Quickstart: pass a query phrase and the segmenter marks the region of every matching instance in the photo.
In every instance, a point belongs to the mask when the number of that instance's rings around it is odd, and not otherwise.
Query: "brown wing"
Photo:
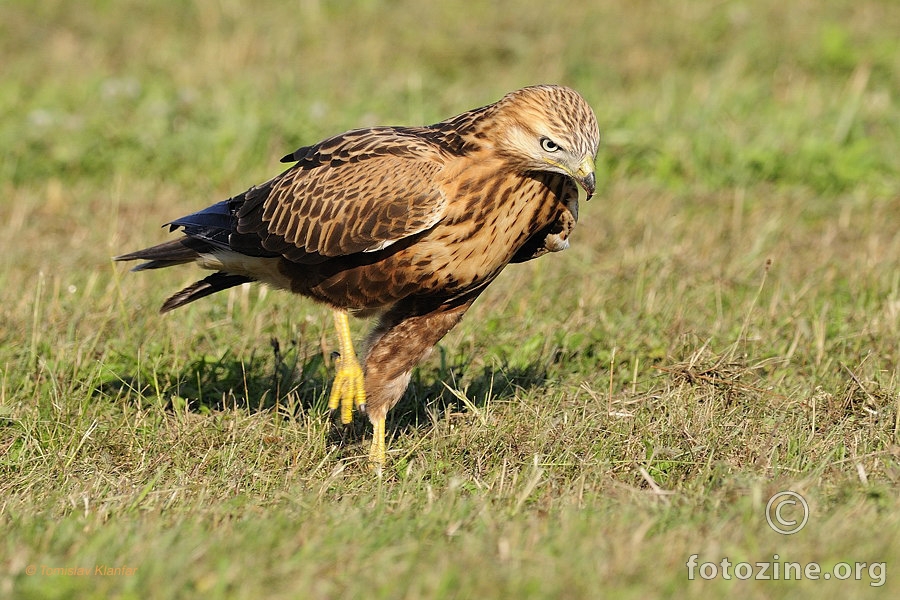
[[[446,199],[436,183],[445,156],[435,144],[417,134],[413,128],[377,128],[351,131],[311,147],[301,149],[284,158],[299,161],[296,166],[269,183],[267,193],[256,202],[246,202],[238,214],[238,230],[242,233],[254,232],[261,236],[264,247],[300,262],[377,250],[433,227],[444,216]]]

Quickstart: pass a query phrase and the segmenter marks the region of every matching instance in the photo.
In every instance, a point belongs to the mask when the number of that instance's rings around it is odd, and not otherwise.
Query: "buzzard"
[[[424,127],[376,127],[349,131],[287,154],[281,161],[295,164],[279,175],[234,197],[168,223],[170,231],[181,230],[181,238],[117,257],[116,261],[145,260],[134,271],[191,263],[215,272],[165,300],[160,312],[166,312],[213,293],[247,282],[257,281],[320,301],[333,309],[340,354],[329,400],[331,410],[339,408],[342,422],[350,423],[354,407],[367,414],[374,428],[369,460],[379,469],[386,459],[385,418],[407,388],[412,370],[462,317],[478,296],[506,266],[566,248],[578,214],[578,185],[591,197],[595,187],[594,164],[599,142],[598,122],[588,103],[574,89],[542,84],[513,91],[494,103]],[[368,337],[363,362],[356,359],[347,315],[377,316],[377,323]]]

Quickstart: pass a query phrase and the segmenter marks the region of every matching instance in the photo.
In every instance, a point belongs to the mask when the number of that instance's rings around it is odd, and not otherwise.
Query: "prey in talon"
[[[436,343],[457,324],[475,300],[508,264],[527,261],[566,248],[578,216],[579,187],[591,198],[595,187],[594,163],[600,139],[595,115],[585,99],[571,88],[541,84],[513,91],[496,102],[427,126],[390,126],[351,130],[294,151],[281,160],[294,164],[272,179],[204,209],[169,222],[170,231],[180,230],[180,237],[146,249],[119,256],[117,260],[143,260],[134,271],[192,263],[213,273],[173,295],[161,305],[163,313],[236,285],[257,281],[323,303],[333,310],[340,356],[328,403],[346,424],[352,420],[354,408],[365,412],[374,427],[369,459],[379,472],[387,457],[385,417],[407,388],[413,368],[429,354]],[[361,360],[353,349],[348,314],[375,317]]]

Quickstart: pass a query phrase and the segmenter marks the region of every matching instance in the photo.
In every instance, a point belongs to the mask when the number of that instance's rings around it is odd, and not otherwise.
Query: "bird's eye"
[[[547,152],[555,152],[559,150],[560,146],[552,140],[548,138],[544,137],[545,138],[541,138],[540,143],[543,150]]]

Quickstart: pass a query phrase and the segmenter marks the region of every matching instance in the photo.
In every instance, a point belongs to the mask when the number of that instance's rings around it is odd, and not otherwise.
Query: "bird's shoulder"
[[[392,157],[404,160],[427,161],[439,162],[456,153],[462,148],[451,132],[429,127],[398,127],[386,126],[351,130],[309,146],[303,146],[283,157],[280,162],[294,162],[297,170],[304,170],[324,166],[336,167],[381,158]]]
[[[431,125],[423,126],[384,126],[354,129],[328,138],[312,145],[303,146],[281,158],[281,162],[295,162],[297,167],[302,168],[357,162],[384,156],[395,156],[407,159],[437,160],[461,157],[476,151],[480,148],[480,124],[494,112],[494,104],[467,111]]]

